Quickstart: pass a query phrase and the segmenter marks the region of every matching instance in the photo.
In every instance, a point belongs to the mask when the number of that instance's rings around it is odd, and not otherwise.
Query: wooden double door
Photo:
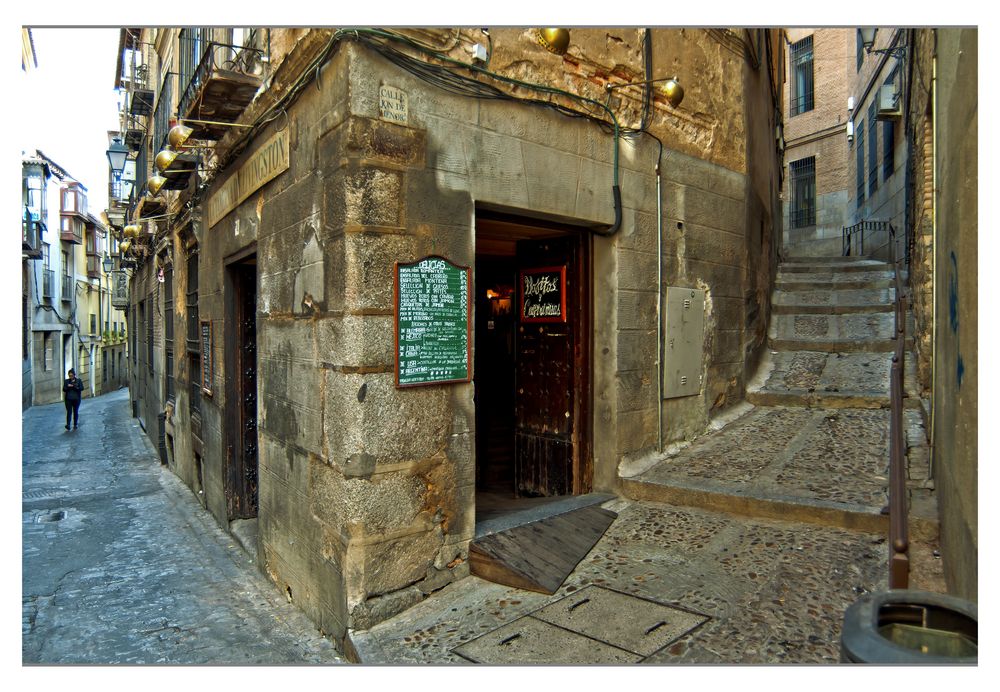
[[[477,258],[477,326],[476,335],[477,469],[480,479],[496,488],[509,487],[517,497],[578,494],[590,491],[591,473],[589,438],[590,312],[587,234],[578,230],[540,238],[531,235],[553,231],[523,228],[520,235],[529,235],[515,241],[508,257]],[[509,310],[498,310],[493,303],[511,288]],[[494,298],[483,300],[488,290]]]

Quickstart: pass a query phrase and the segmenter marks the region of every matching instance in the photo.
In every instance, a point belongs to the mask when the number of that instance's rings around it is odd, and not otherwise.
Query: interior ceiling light
[[[165,177],[158,175],[154,175],[147,180],[147,187],[150,194],[155,196],[167,181]]]
[[[557,55],[564,55],[568,49],[570,38],[570,33],[568,29],[562,28],[540,28],[535,30],[536,39],[548,51]]]
[[[169,145],[175,149],[180,149],[190,137],[194,131],[193,129],[184,125],[176,125],[168,131],[168,139]]]

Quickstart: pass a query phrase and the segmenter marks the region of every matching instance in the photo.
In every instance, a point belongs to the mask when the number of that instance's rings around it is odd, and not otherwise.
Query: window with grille
[[[197,249],[192,249],[187,258],[187,292],[186,296],[187,326],[186,343],[188,359],[189,387],[189,408],[192,419],[193,426],[200,430],[201,376],[201,369],[198,294],[198,254]]]
[[[894,145],[895,129],[893,121],[888,120],[883,122],[882,134],[883,140],[883,180],[887,180],[894,173]]]
[[[873,101],[870,105],[868,111],[868,156],[869,158],[868,185],[869,197],[875,192],[878,186],[877,145],[877,136],[876,103]]]
[[[864,122],[862,118],[858,123],[856,130],[857,141],[856,154],[856,201],[858,209],[862,207],[865,197],[865,171],[864,167],[865,159],[864,136],[865,136]]]
[[[856,72],[859,72],[863,64],[865,53],[861,31],[859,28],[856,32]]]
[[[797,42],[791,46],[790,53],[791,74],[790,115],[794,116],[812,110],[814,106],[813,44],[813,37],[809,36]]]
[[[146,342],[147,366],[149,373],[153,373],[154,351],[153,326],[153,318],[154,294],[151,292],[146,302],[147,306],[146,315]]]
[[[174,314],[173,277],[172,265],[165,265],[164,270],[164,343],[166,393],[167,402],[175,399],[173,358],[174,350]]]
[[[790,162],[790,187],[791,193],[790,228],[800,228],[815,225],[816,219],[815,156]]]

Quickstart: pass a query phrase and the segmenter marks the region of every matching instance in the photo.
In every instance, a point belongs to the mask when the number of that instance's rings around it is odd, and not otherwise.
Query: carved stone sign
[[[254,152],[235,173],[228,178],[212,195],[207,202],[207,219],[209,227],[214,226],[254,192],[289,168],[290,163],[289,130],[287,129],[276,133]]]
[[[202,363],[201,382],[203,394],[210,396],[212,395],[212,380],[214,365],[212,357],[212,351],[213,347],[212,338],[212,325],[210,321],[200,321],[201,341],[201,359]]]
[[[111,280],[112,286],[112,296],[111,298],[112,306],[118,308],[128,308],[128,280],[126,272],[122,270],[112,272]]]
[[[383,85],[379,89],[379,110],[381,119],[398,123],[405,124],[408,119],[408,97],[406,92],[394,87]]]

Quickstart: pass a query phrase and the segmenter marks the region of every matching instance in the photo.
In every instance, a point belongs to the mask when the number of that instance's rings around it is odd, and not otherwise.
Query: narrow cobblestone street
[[[245,552],[214,521],[179,480],[160,464],[137,421],[129,416],[127,389],[82,402],[79,430],[63,430],[63,404],[32,407],[22,415],[22,664],[324,664],[344,662],[329,641],[261,575]]]

